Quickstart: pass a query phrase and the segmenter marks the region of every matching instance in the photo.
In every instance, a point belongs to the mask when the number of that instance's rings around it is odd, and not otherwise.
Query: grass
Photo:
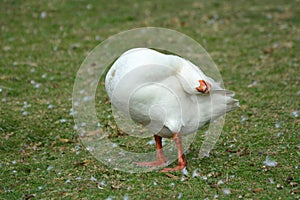
[[[13,1],[3,0],[0,4],[1,46],[0,63],[0,199],[103,199],[110,198],[121,199],[127,196],[131,199],[208,199],[300,199],[299,161],[300,155],[299,118],[291,113],[299,110],[299,85],[300,79],[299,68],[300,24],[298,1],[233,1],[229,2],[217,1],[134,1],[88,1]],[[201,134],[191,146],[188,155],[189,175],[181,181],[181,173],[173,173],[173,176],[155,172],[139,174],[130,174],[110,169],[92,157],[80,143],[77,133],[73,129],[73,119],[70,114],[72,91],[76,73],[87,54],[98,44],[110,36],[124,30],[146,26],[154,26],[170,28],[186,34],[198,41],[211,55],[220,70],[226,87],[236,92],[236,97],[240,100],[241,108],[227,115],[226,122],[220,139],[209,157],[201,160],[195,160],[201,145]],[[115,126],[108,126],[115,141],[126,141],[126,136],[121,134]],[[100,114],[102,124],[114,123],[109,118],[109,104],[106,109]],[[274,167],[263,166],[267,156],[279,163]],[[198,168],[200,176],[192,178],[192,172]]]

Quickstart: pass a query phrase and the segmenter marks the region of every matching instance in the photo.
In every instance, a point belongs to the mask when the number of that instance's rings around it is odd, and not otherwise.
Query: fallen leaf
[[[252,190],[254,193],[258,193],[263,191],[263,188],[256,188]]]
[[[264,54],[268,54],[272,53],[274,49],[271,47],[267,48],[266,47],[263,51]]]
[[[290,182],[290,185],[293,187],[295,187],[299,184],[296,182]]]
[[[58,139],[60,142],[67,143],[77,143],[73,140],[72,140],[64,138],[60,138]]]
[[[28,200],[36,196],[36,194],[26,194],[25,197],[26,200]]]
[[[179,177],[169,173],[165,173],[166,176],[167,174],[167,176],[176,180],[177,180],[181,179]]]
[[[111,188],[114,189],[120,189],[122,185],[122,184],[118,185],[111,185]]]
[[[296,194],[300,193],[300,189],[294,189],[296,190],[292,190],[292,193]]]
[[[89,162],[90,161],[86,160],[82,162],[78,162],[74,164],[78,166],[83,166],[88,164]]]

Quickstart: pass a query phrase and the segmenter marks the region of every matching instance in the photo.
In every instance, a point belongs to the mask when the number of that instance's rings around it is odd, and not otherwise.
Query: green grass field
[[[300,193],[300,116],[300,72],[299,60],[300,44],[300,10],[299,1],[203,1],[115,1],[28,1],[0,0],[0,11],[1,46],[0,53],[0,199],[178,199],[300,199]],[[147,26],[165,27],[179,31],[195,39],[208,51],[219,68],[226,88],[235,91],[236,97],[240,100],[241,108],[227,115],[222,134],[209,158],[195,159],[201,146],[201,133],[193,143],[187,156],[189,173],[183,180],[180,172],[168,174],[156,172],[133,174],[112,170],[93,158],[81,143],[75,130],[71,111],[73,86],[77,72],[83,60],[94,47],[110,36],[129,29]],[[109,103],[107,109],[99,113],[102,123],[106,125],[112,133],[111,138],[117,141],[126,141],[126,136],[120,133],[109,117]],[[263,163],[267,157],[276,162],[276,166],[267,166]],[[198,170],[199,176],[192,177],[194,170]]]

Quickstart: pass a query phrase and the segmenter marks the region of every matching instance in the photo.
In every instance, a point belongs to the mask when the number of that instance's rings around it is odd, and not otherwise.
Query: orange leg
[[[173,168],[166,168],[160,171],[162,172],[166,172],[170,171],[181,170],[185,168],[186,166],[187,168],[187,161],[184,154],[182,144],[182,140],[180,134],[176,132],[175,134],[174,132],[173,138],[172,138],[175,143],[177,147],[178,155],[178,166],[177,166]]]
[[[164,166],[166,161],[166,159],[163,152],[162,145],[162,138],[160,136],[156,135],[154,135],[155,140],[156,144],[156,155],[157,159],[156,161],[148,162],[136,162],[135,164],[139,165],[140,166]]]

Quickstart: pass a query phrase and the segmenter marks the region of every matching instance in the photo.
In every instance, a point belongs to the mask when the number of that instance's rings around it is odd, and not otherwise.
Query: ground
[[[1,42],[0,59],[0,199],[178,199],[300,199],[299,161],[300,155],[299,82],[300,10],[299,1],[198,1],[115,1],[24,1],[1,0],[0,7]],[[201,130],[191,146],[187,158],[189,166],[187,176],[179,172],[167,174],[156,172],[133,174],[112,170],[91,156],[81,143],[75,130],[72,114],[72,91],[77,71],[84,59],[94,47],[112,35],[125,30],[147,26],[165,27],[179,31],[195,39],[209,52],[220,71],[226,88],[235,91],[236,98],[240,100],[241,108],[227,115],[223,133],[209,157],[202,159],[195,159],[201,146]],[[100,100],[97,102],[107,108],[98,112],[101,123],[112,133],[111,139],[131,147],[125,135],[120,132],[110,117],[110,104]],[[153,145],[137,146],[136,150],[143,148],[154,149]]]

